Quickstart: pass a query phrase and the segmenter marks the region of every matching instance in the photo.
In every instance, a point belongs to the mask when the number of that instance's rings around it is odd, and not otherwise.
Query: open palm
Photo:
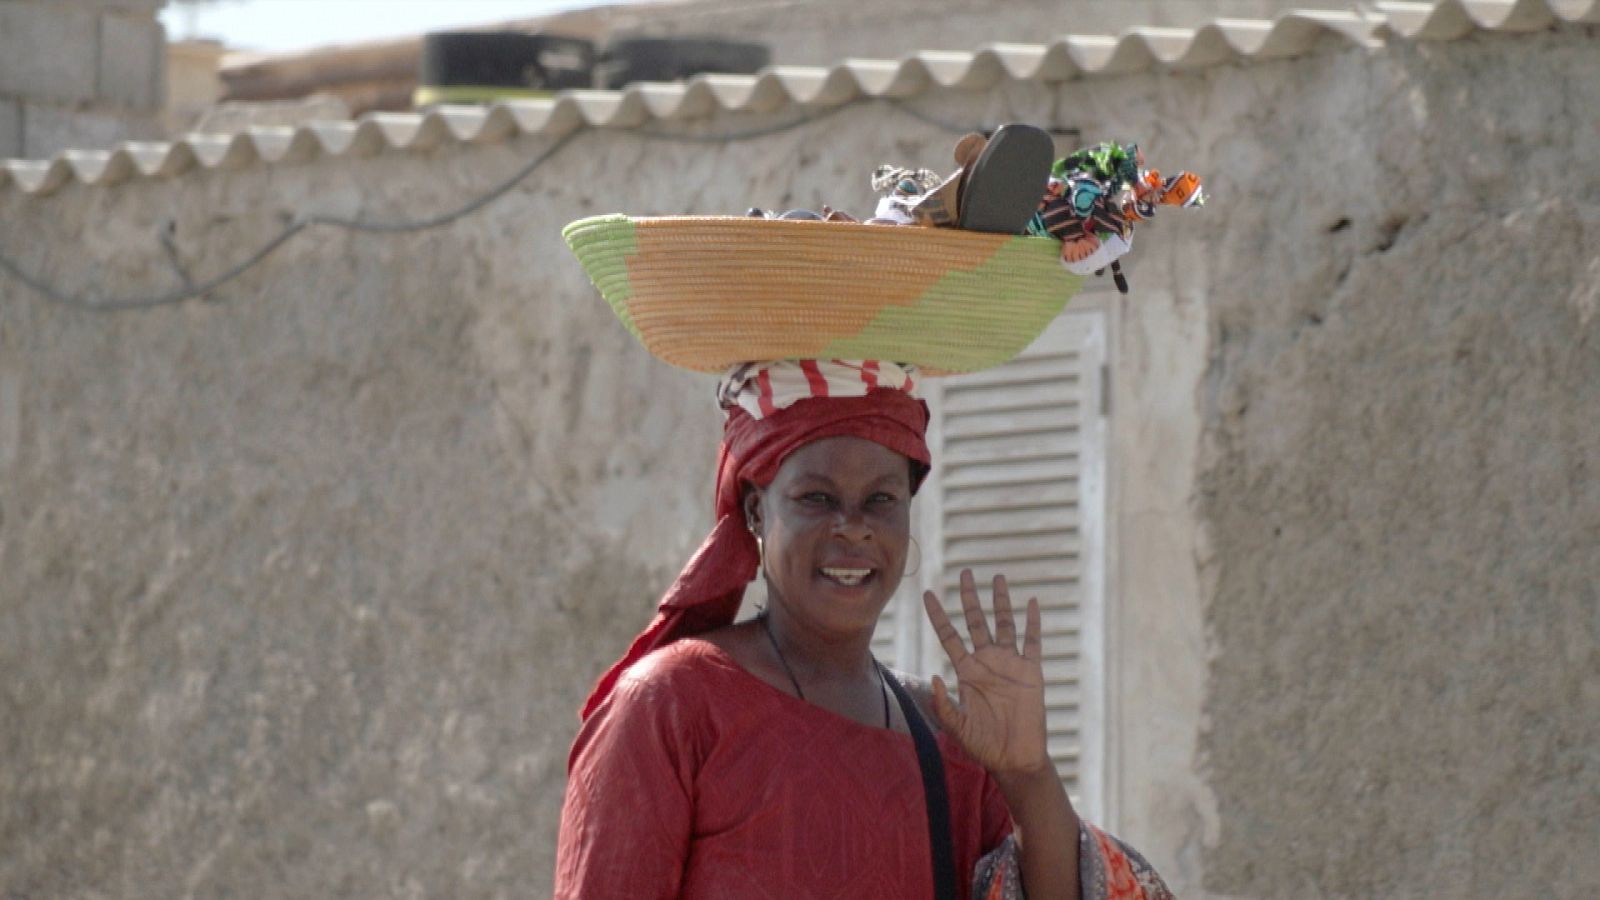
[[[954,736],[970,756],[996,775],[1034,771],[1050,764],[1047,752],[1041,644],[1041,617],[1037,599],[1029,599],[1026,624],[1020,653],[1008,589],[1004,577],[996,575],[993,582],[994,633],[990,633],[971,570],[962,570],[960,585],[962,605],[973,647],[969,651],[933,592],[924,594],[926,612],[955,671],[959,701],[953,700],[941,677],[934,676],[934,712],[942,727]]]

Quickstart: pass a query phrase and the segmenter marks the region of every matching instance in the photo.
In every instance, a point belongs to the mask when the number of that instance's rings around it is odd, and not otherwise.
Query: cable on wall
[[[594,131],[586,128],[561,137],[507,178],[455,209],[429,217],[389,222],[378,222],[321,214],[300,214],[273,237],[240,262],[211,278],[196,282],[179,269],[185,287],[154,295],[92,299],[92,295],[72,294],[26,272],[0,249],[0,270],[52,302],[84,311],[111,312],[150,308],[199,298],[238,278],[254,268],[298,234],[315,225],[362,233],[393,234],[417,232],[442,227],[472,214],[504,196],[581,135]],[[717,144],[752,140],[787,132],[823,120],[864,102],[883,103],[919,122],[953,134],[981,131],[988,134],[992,128],[964,127],[929,116],[900,101],[877,98],[860,98],[827,110],[773,126],[715,135],[699,135],[641,128],[632,132],[648,139],[682,143]],[[170,258],[177,255],[170,236],[163,235],[163,244]]]

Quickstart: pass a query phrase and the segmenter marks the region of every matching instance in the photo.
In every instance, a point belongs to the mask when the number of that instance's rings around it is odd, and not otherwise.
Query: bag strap
[[[883,680],[895,695],[914,741],[924,789],[926,803],[935,900],[956,900],[956,878],[950,828],[950,814],[947,787],[942,760],[936,741],[919,708],[899,680],[880,663],[878,667]]]

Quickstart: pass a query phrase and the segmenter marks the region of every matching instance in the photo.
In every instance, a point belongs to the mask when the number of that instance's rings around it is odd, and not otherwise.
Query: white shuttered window
[[[1038,596],[1042,607],[1044,663],[1050,753],[1078,808],[1091,818],[1102,816],[1104,722],[1103,605],[1106,432],[1102,399],[1106,343],[1104,311],[1093,307],[1064,314],[1016,360],[995,370],[923,382],[932,415],[929,437],[935,469],[917,498],[917,531],[922,560],[885,613],[873,643],[879,658],[905,671],[943,674],[953,687],[949,664],[925,620],[920,598],[922,590],[934,590],[964,635],[958,583],[961,568],[974,569],[987,612],[990,581],[995,573],[1005,574],[1019,615],[1029,597]]]

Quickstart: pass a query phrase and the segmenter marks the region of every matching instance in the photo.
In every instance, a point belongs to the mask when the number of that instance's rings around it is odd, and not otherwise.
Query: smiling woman
[[[930,687],[884,669],[871,655],[872,630],[901,580],[907,558],[912,498],[929,470],[927,406],[913,395],[915,372],[888,362],[807,360],[739,365],[725,375],[718,393],[726,414],[716,490],[717,525],[664,598],[658,615],[592,693],[571,755],[557,864],[557,898],[863,897],[894,898],[1021,897],[1143,898],[1170,896],[1138,855],[1078,819],[1046,753],[1039,606],[1031,599],[1019,630],[1003,577],[993,584],[993,632],[969,571],[960,589],[971,643],[964,643],[931,593],[925,607],[959,680],[959,703],[937,678]],[[746,584],[759,575],[767,584],[768,608],[753,621],[732,624]]]
[[[815,632],[849,634],[871,628],[899,585],[910,537],[911,467],[905,457],[867,439],[842,435],[810,444],[788,457],[770,486],[745,491],[744,515],[766,551],[764,570],[774,617],[782,617]],[[792,624],[781,620],[776,627],[788,631]]]
[[[555,890],[557,898],[924,898],[1166,900],[1171,893],[1138,854],[1079,818],[1049,756],[1040,605],[1030,597],[1019,627],[1005,578],[993,578],[991,616],[984,614],[972,572],[962,572],[959,593],[970,642],[959,636],[935,593],[924,594],[924,609],[957,680],[958,699],[937,676],[930,685],[887,670],[872,656],[873,631],[905,574],[913,498],[930,471],[929,408],[915,393],[922,374],[983,369],[1009,361],[1043,330],[1080,283],[1061,269],[1051,240],[1016,235],[1043,195],[1050,138],[1032,126],[1010,123],[957,143],[962,167],[939,206],[945,226],[753,217],[594,217],[569,224],[562,233],[621,322],[657,357],[697,371],[724,371],[716,395],[725,414],[715,490],[716,526],[664,596],[655,619],[599,681],[584,707],[562,811]],[[768,604],[753,621],[734,623],[746,586],[760,577]]]

